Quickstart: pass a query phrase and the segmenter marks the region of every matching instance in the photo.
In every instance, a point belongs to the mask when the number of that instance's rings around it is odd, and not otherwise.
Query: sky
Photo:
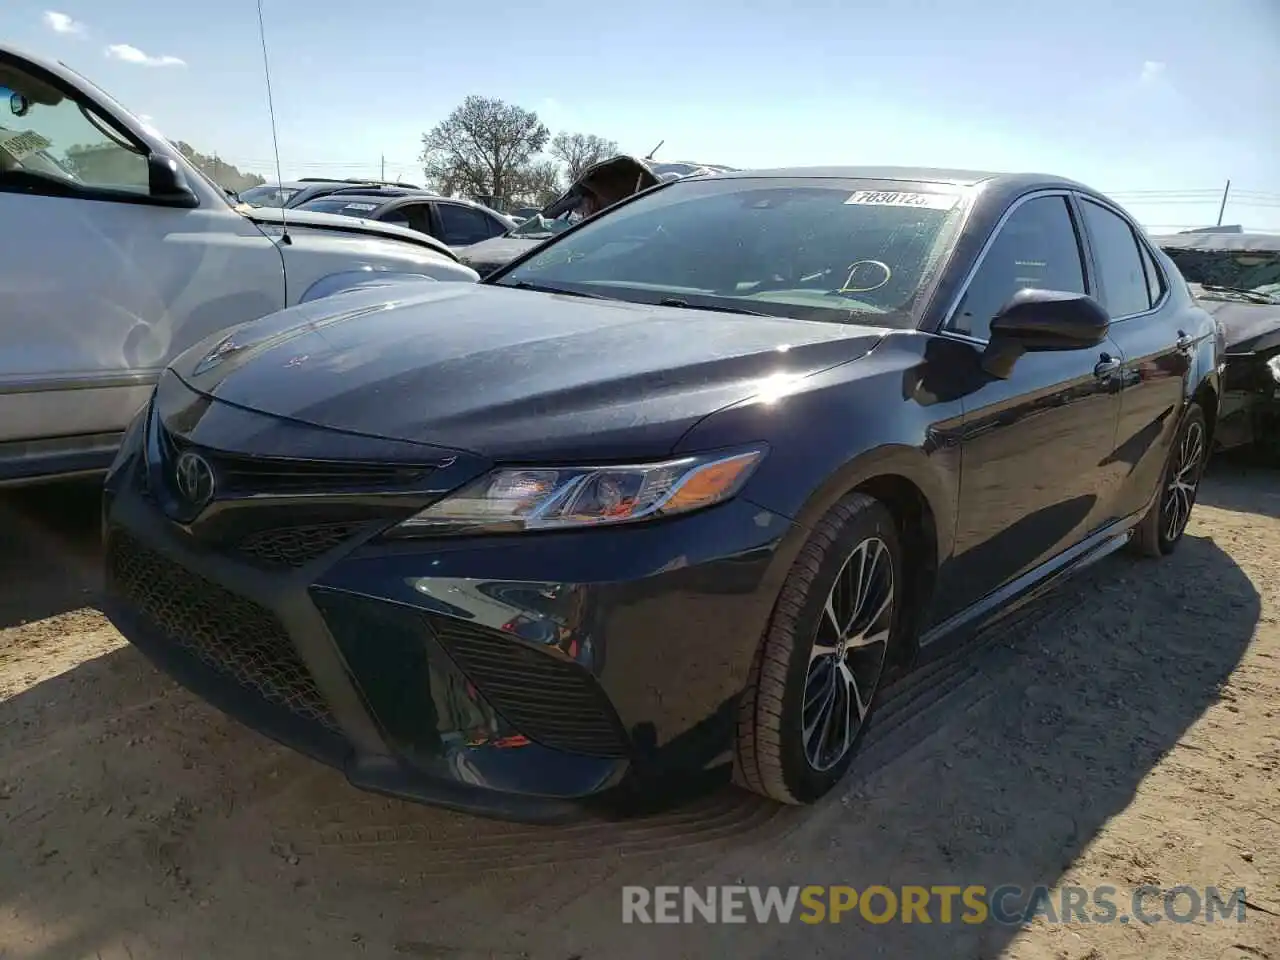
[[[340,0],[262,0],[283,176],[385,176],[420,182],[421,136],[471,93],[504,99],[536,111],[550,129],[599,134],[640,155],[665,140],[657,158],[755,167],[832,164],[915,165],[1062,174],[1109,193],[1153,231],[1215,223],[1226,182],[1232,181],[1223,222],[1280,232],[1280,0],[1058,0],[786,0],[653,0],[642,4],[495,0],[483,4],[381,0],[367,8]],[[227,0],[214,6],[138,0],[2,0],[0,39],[25,50],[72,66],[172,138],[274,180],[274,160],[256,0]]]

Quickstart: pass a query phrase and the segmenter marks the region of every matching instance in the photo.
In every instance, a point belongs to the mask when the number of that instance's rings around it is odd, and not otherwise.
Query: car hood
[[[483,276],[512,261],[517,257],[551,239],[550,237],[540,238],[524,238],[505,235],[460,248],[455,251],[460,262],[474,269]]]
[[[688,429],[708,414],[798,378],[865,355],[887,331],[873,328],[642,305],[480,285],[443,283],[390,286],[294,307],[203,342],[176,359],[171,369],[192,388],[212,398],[255,411],[348,432],[447,447],[499,460],[558,461],[663,456]]]
[[[1280,305],[1254,304],[1216,299],[1196,284],[1188,284],[1199,305],[1213,316],[1223,327],[1228,353],[1247,353],[1280,347]]]
[[[258,225],[273,227],[298,227],[310,230],[370,236],[407,242],[439,252],[452,259],[458,259],[447,245],[435,238],[420,232],[382,222],[321,212],[267,207],[252,207],[245,204],[236,207],[245,216]]]

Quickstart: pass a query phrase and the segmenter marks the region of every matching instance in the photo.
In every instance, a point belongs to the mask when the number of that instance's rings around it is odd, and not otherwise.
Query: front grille
[[[524,736],[543,745],[572,753],[601,757],[624,757],[627,753],[625,732],[607,697],[594,678],[578,664],[539,651],[515,639],[486,628],[434,615],[428,619],[439,642],[495,710]]]
[[[177,456],[186,450],[196,450],[214,471],[218,492],[284,496],[300,494],[399,491],[417,489],[436,468],[432,464],[394,464],[358,461],[332,461],[271,457],[258,457],[225,453],[195,445],[171,432],[157,422],[157,434],[167,479]]]
[[[107,548],[107,573],[116,590],[184,650],[267,701],[338,733],[340,729],[321,693],[279,621],[270,611],[193,573],[148,548],[126,534],[114,533]]]
[[[365,524],[358,522],[338,522],[265,529],[248,534],[233,545],[233,550],[256,564],[273,569],[297,568],[336,548],[359,532]]]

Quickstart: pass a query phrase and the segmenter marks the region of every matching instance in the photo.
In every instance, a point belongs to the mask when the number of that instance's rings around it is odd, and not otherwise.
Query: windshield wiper
[[[527,281],[521,281],[513,284],[494,284],[512,288],[565,295],[593,299],[614,299],[600,294],[532,283]]]
[[[701,310],[762,317],[770,317],[774,315],[738,307],[691,303],[683,299],[675,297],[669,297],[658,300],[656,305],[675,307],[694,310]]]
[[[1206,291],[1236,294],[1248,298],[1250,302],[1268,305],[1276,304],[1278,301],[1273,297],[1251,289],[1215,284],[1201,284],[1200,286]]]

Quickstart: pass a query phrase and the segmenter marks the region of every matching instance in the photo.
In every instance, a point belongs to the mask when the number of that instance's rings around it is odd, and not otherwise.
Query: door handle
[[[1094,368],[1094,376],[1100,379],[1106,379],[1112,377],[1120,371],[1122,366],[1122,361],[1112,357],[1109,354],[1103,353]]]

